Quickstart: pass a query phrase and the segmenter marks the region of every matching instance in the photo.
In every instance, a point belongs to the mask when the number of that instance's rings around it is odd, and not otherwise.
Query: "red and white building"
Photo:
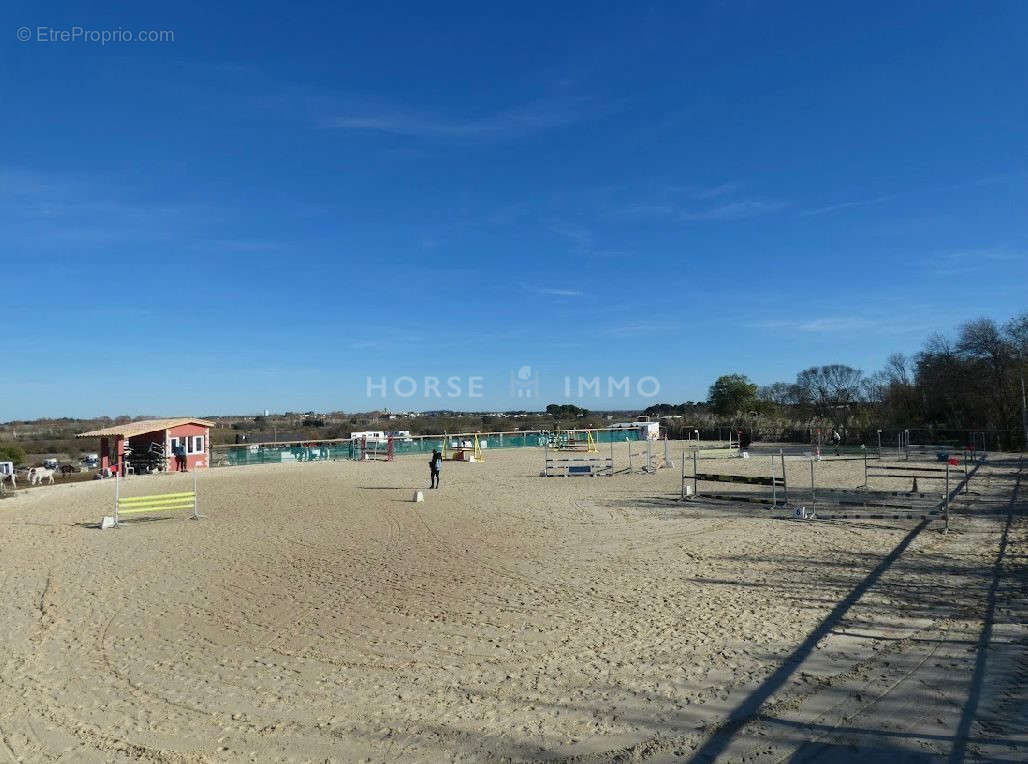
[[[113,473],[126,474],[126,467],[142,455],[154,453],[151,444],[163,448],[164,469],[171,471],[176,469],[174,451],[177,446],[182,445],[186,453],[187,470],[210,467],[210,428],[214,426],[213,422],[196,418],[169,418],[136,421],[78,434],[77,438],[100,438],[100,467]]]

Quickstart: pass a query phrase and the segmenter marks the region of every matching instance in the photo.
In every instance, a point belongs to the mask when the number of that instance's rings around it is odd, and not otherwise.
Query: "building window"
[[[203,440],[204,440],[203,436],[193,436],[192,440],[193,448],[193,453],[204,453]]]
[[[170,440],[171,449],[170,454],[174,455],[176,449],[180,444],[180,439],[176,437],[172,437]]]

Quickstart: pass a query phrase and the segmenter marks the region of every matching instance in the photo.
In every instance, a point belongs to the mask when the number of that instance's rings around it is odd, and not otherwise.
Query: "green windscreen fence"
[[[361,440],[308,441],[287,443],[263,443],[214,446],[212,456],[212,466],[233,466],[300,461],[323,461],[356,460],[361,458]],[[571,439],[584,441],[588,438],[585,430],[560,432],[538,431],[491,433],[478,433],[478,441],[483,450],[507,448],[542,447]],[[394,455],[430,453],[435,449],[441,449],[445,437],[449,449],[472,446],[476,433],[460,433],[447,435],[417,436],[392,436]],[[639,430],[592,430],[593,439],[597,444],[640,440]],[[384,440],[376,445],[382,453],[387,448]]]

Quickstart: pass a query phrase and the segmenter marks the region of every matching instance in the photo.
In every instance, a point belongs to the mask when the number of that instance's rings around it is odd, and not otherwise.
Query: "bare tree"
[[[795,385],[783,382],[776,382],[759,388],[757,395],[761,400],[781,406],[787,406],[797,402]]]
[[[859,402],[864,380],[863,374],[860,370],[841,364],[833,364],[825,366],[810,368],[798,373],[795,388],[800,404],[809,406],[817,416],[828,419],[836,425],[844,425],[848,420],[854,406]]]

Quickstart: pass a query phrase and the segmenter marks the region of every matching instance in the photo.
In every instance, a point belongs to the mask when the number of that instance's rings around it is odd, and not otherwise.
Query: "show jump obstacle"
[[[562,477],[579,476],[605,476],[610,477],[614,474],[612,457],[597,456],[583,457],[573,457],[551,456],[548,448],[544,446],[544,469],[541,475],[547,477],[558,476]]]
[[[771,457],[769,475],[746,475],[698,473],[698,449],[694,447],[692,457],[693,466],[692,475],[686,475],[684,454],[682,466],[681,500],[693,496],[737,502],[756,503],[787,506],[789,502],[784,455],[782,451]],[[730,494],[715,492],[699,492],[699,485],[701,483],[722,483],[766,486],[771,489],[770,496],[754,494]],[[781,475],[777,474],[776,461],[781,463]]]
[[[810,478],[809,495],[801,488],[801,495],[806,494],[805,507],[796,506],[794,517],[828,520],[843,519],[930,520],[939,519],[944,522],[944,530],[948,530],[951,503],[959,494],[968,492],[968,484],[983,462],[976,462],[970,470],[966,458],[962,466],[959,457],[946,454],[945,467],[879,465],[866,465],[865,485],[853,490],[819,487],[816,475],[818,459],[812,452],[809,457]],[[699,473],[693,449],[693,475],[686,475],[683,461],[681,499],[697,496],[734,502],[752,502],[775,505],[790,505],[786,481],[784,454],[772,456],[769,477]],[[771,487],[771,497],[749,494],[702,493],[697,490],[700,482],[738,483]],[[915,487],[912,491],[872,490],[866,482],[872,477],[915,479]],[[944,490],[940,492],[921,492],[916,489],[916,478],[944,481]],[[775,462],[781,462],[782,476],[777,476]],[[778,488],[782,488],[782,499],[778,498]],[[792,505],[796,505],[803,499],[795,498]],[[835,513],[821,514],[826,509]]]
[[[395,449],[393,437],[389,436],[385,444],[376,439],[369,442],[365,435],[361,440],[360,460],[365,461],[394,461]]]
[[[182,510],[191,510],[191,519],[200,519],[203,515],[198,514],[196,482],[196,474],[194,470],[193,475],[193,490],[191,491],[132,497],[120,497],[120,477],[115,477],[115,497],[113,523],[103,522],[100,527],[117,527],[121,525],[120,519],[122,515],[128,515],[152,513],[159,513]]]
[[[559,451],[567,451],[593,453],[598,453],[598,449],[592,430],[585,430],[585,439],[583,440],[575,436],[582,431],[570,430],[556,434],[553,443],[553,447]]]
[[[912,466],[904,466],[889,464],[880,464],[870,465],[865,462],[865,487],[870,488],[871,478],[908,479],[912,481],[911,493],[918,493],[918,481],[944,481],[948,484],[950,477],[950,466],[960,466],[960,459],[956,457],[951,458],[946,454],[946,467]],[[967,451],[962,461],[963,483],[966,493],[967,478],[969,473]]]
[[[449,440],[449,436],[445,434],[442,443],[441,454],[443,460],[449,461],[480,462],[484,461],[484,453],[477,433],[472,440],[466,445],[460,440],[458,446],[454,447],[451,454],[448,446]]]

